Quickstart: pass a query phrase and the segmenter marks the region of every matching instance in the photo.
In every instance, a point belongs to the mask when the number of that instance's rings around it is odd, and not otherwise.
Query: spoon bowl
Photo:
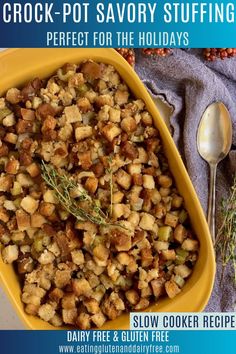
[[[197,140],[198,151],[203,158],[205,160],[209,163],[218,164],[221,160],[225,158],[229,152],[232,142],[232,125],[230,115],[228,110],[225,105],[221,102],[216,102],[208,106],[203,115],[198,129]]]
[[[222,102],[215,102],[207,107],[201,119],[198,130],[197,137],[197,145],[198,151],[202,158],[207,161],[210,167],[210,189],[208,205],[208,222],[212,237],[213,243],[215,243],[215,196],[216,174],[217,164],[228,155],[232,142],[232,123],[229,111]]]

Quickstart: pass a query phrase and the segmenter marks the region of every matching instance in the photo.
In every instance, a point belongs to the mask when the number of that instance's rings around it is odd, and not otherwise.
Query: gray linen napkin
[[[220,206],[222,198],[226,198],[228,196],[232,182],[232,177],[235,173],[236,167],[236,152],[232,150],[236,143],[236,58],[228,59],[211,63],[206,62],[202,57],[200,49],[193,49],[187,50],[175,49],[170,57],[162,58],[158,57],[152,58],[143,56],[139,50],[136,51],[136,65],[135,69],[153,96],[158,97],[173,107],[173,112],[170,121],[173,131],[173,137],[185,163],[189,174],[200,200],[204,211],[207,211],[209,172],[208,165],[200,157],[197,150],[196,137],[199,121],[206,107],[211,103],[215,101],[223,101],[229,109],[232,118],[233,126],[233,146],[229,156],[224,161],[220,163],[217,173],[217,185],[216,216],[218,228],[220,224]],[[223,284],[220,285],[221,267],[219,255],[217,258],[217,272],[214,289],[210,300],[205,310],[208,311],[234,311],[236,306],[236,290],[233,284],[232,278],[233,276],[232,267],[226,268]]]

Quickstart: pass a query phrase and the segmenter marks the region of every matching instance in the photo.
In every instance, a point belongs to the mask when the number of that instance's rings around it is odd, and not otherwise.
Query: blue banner
[[[231,354],[235,353],[235,331],[190,331],[187,336],[185,331],[96,331],[59,331],[0,331],[1,354],[15,354],[19,353],[30,354],[38,354],[91,353],[101,354],[108,353],[108,354],[115,353],[131,353],[148,354],[157,353],[204,354]]]
[[[222,1],[208,0],[157,1],[151,0],[147,1],[109,0],[104,1],[92,0],[77,1],[73,0],[58,1],[16,0],[0,1],[0,47],[133,47],[137,48],[144,47],[161,47],[184,48],[189,47],[193,48],[204,47],[236,47],[235,31],[236,27],[236,6],[235,1],[220,0]]]

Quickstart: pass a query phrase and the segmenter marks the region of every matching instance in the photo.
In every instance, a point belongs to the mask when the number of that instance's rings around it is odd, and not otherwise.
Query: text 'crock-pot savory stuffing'
[[[142,100],[134,98],[113,66],[86,60],[79,65],[66,64],[47,80],[36,78],[21,89],[11,88],[0,100],[0,168],[0,240],[2,244],[2,258],[5,263],[13,263],[22,285],[22,299],[27,314],[37,316],[55,326],[73,325],[81,329],[100,327],[108,320],[113,320],[124,312],[145,309],[162,296],[174,297],[180,292],[196,261],[199,245],[190,227],[188,217],[183,205],[183,199],[178,193],[168,167],[159,134]]]

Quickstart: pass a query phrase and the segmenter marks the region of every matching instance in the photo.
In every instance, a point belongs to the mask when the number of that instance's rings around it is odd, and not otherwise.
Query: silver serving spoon
[[[229,112],[225,105],[221,102],[215,102],[207,107],[202,117],[198,128],[197,139],[197,146],[199,153],[205,161],[207,161],[210,167],[210,187],[208,205],[208,214],[207,219],[212,237],[213,245],[215,242],[215,197],[216,175],[217,164],[226,157],[229,152],[232,142],[232,124]]]

